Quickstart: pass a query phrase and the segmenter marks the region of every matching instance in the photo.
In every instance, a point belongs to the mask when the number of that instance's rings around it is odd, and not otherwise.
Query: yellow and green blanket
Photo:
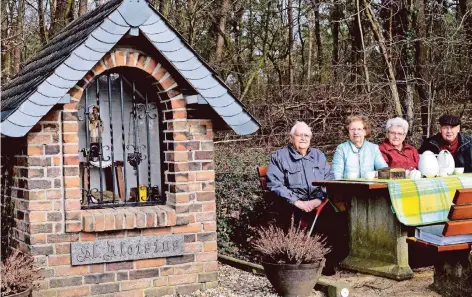
[[[456,189],[468,188],[472,188],[472,174],[465,174],[463,175],[437,178],[426,178],[415,180],[406,179],[402,180],[379,180],[379,182],[387,182],[393,209],[399,221],[405,225],[412,226],[417,226],[443,222],[447,221],[447,218]]]

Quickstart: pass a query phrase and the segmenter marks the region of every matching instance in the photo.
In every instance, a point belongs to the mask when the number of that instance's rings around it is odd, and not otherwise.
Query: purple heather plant
[[[25,291],[26,290],[33,286],[33,282],[42,278],[39,272],[40,269],[35,266],[33,257],[17,250],[5,259],[1,265],[1,296],[8,296]]]
[[[286,231],[280,227],[272,225],[260,228],[257,232],[258,238],[254,243],[255,248],[263,257],[263,261],[278,264],[301,264],[318,263],[332,250],[326,244],[326,239],[318,234],[309,237],[307,230],[296,227],[292,219],[291,227]]]

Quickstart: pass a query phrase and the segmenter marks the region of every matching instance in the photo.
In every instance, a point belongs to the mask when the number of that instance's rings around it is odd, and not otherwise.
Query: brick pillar
[[[182,95],[170,93],[174,97],[163,101],[167,109],[164,121],[167,126],[165,142],[167,149],[165,156],[168,169],[166,173],[166,182],[168,186],[167,197],[167,204],[175,208],[177,215],[177,225],[183,225],[172,229],[174,233],[186,233],[185,251],[194,254],[193,263],[189,268],[197,271],[195,284],[190,285],[184,289],[176,291],[183,294],[200,289],[206,289],[217,285],[217,255],[215,187],[214,183],[215,179],[213,145],[213,135],[212,124],[210,120],[201,120],[187,119],[185,101]],[[203,287],[201,283],[205,283]]]

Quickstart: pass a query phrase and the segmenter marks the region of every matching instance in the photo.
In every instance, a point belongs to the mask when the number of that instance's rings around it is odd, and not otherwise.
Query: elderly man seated
[[[310,142],[312,135],[310,127],[304,122],[297,122],[290,131],[290,144],[286,147],[280,149],[273,153],[268,169],[267,176],[268,181],[267,185],[270,190],[278,196],[284,199],[298,210],[307,213],[313,211],[321,202],[326,197],[320,188],[312,185],[312,181],[317,180],[333,179],[330,165],[327,163],[325,155],[319,149],[310,148]]]
[[[307,124],[303,122],[296,122],[290,132],[290,144],[287,146],[278,150],[272,154],[267,174],[268,188],[282,200],[288,202],[283,208],[286,212],[289,208],[294,215],[296,222],[300,227],[309,229],[314,216],[311,212],[322,203],[326,196],[320,187],[311,185],[313,180],[320,180],[333,179],[333,174],[324,154],[319,150],[314,148],[310,148],[310,142],[312,135],[311,130]],[[340,223],[339,217],[335,213],[333,209],[328,207],[330,210],[324,210],[325,217],[321,218],[316,232],[328,235],[328,243],[333,247],[333,251],[338,250],[342,250],[338,247],[342,244],[341,230],[338,228]],[[331,252],[327,257],[327,262],[322,274],[329,275],[334,274],[334,266],[342,259],[343,255]],[[277,221],[283,223],[287,220],[283,213]]]
[[[424,141],[419,150],[420,155],[427,150],[431,151],[437,155],[442,150],[448,150],[454,157],[456,167],[464,167],[464,172],[468,173],[472,173],[472,137],[464,134],[460,132],[460,127],[461,123],[460,118],[452,115],[444,115],[439,118],[440,132]]]

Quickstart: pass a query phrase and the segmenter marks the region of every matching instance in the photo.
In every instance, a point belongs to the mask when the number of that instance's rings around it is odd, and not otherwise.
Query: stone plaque
[[[175,235],[151,236],[128,237],[126,238],[100,240],[88,242],[77,242],[71,243],[71,249],[72,265],[81,265],[110,262],[115,262],[131,260],[165,257],[183,255],[184,249],[184,234],[177,234]]]

